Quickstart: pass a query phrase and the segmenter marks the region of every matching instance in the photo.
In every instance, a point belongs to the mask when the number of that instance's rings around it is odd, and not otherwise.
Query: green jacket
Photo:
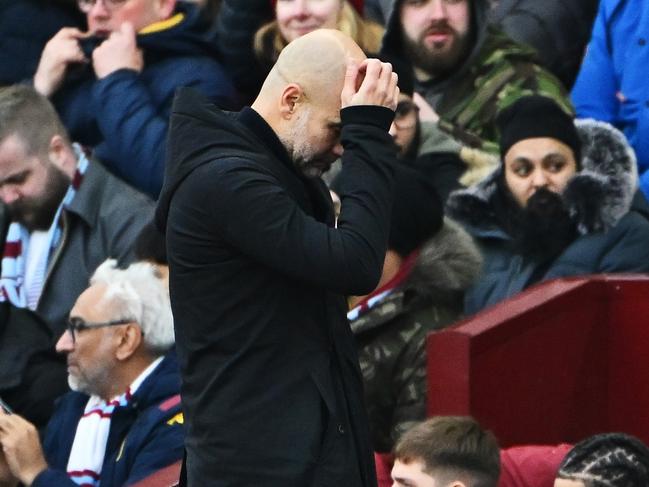
[[[545,95],[555,100],[569,113],[574,112],[565,89],[557,78],[540,66],[534,49],[514,41],[503,33],[487,23],[488,2],[484,0],[470,0],[474,44],[466,59],[449,75],[441,79],[416,82],[415,90],[422,95],[441,117],[440,128],[451,135],[465,147],[480,149],[493,153],[498,153],[498,136],[495,124],[497,113],[520,97],[531,94]],[[395,0],[383,40],[381,52],[405,59],[399,13],[402,0]]]
[[[495,120],[498,113],[521,97],[534,94],[544,95],[555,100],[569,113],[574,112],[565,89],[556,77],[536,63],[536,54],[533,48],[517,43],[495,28],[489,27],[481,48],[473,62],[466,66],[461,77],[453,76],[453,83],[443,83],[443,92],[434,106],[441,118],[440,127],[468,146],[498,152],[497,142],[499,137],[496,129]],[[431,100],[440,89],[440,82],[419,83],[419,90],[426,99]]]
[[[366,407],[368,411],[373,448],[379,452],[389,452],[402,433],[426,417],[426,337],[429,332],[441,329],[453,323],[460,317],[464,291],[478,275],[481,262],[480,254],[469,235],[456,224],[447,219],[442,229],[423,246],[410,273],[387,295],[380,294],[369,300],[370,306],[353,309],[348,315],[353,333],[357,340],[359,359],[363,376]]]

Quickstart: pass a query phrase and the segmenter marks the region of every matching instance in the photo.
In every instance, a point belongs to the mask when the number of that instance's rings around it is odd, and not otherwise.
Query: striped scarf
[[[140,386],[162,361],[164,357],[159,357],[146,368],[133,382],[125,393],[112,399],[108,402],[95,395],[91,396],[78,423],[66,469],[68,477],[75,483],[83,487],[95,487],[100,485],[101,473],[105,457],[108,438],[110,433],[111,419],[116,408],[122,408],[128,406]]]
[[[25,252],[29,247],[30,233],[22,224],[13,221],[9,226],[7,233],[1,262],[0,285],[0,302],[8,301],[17,307],[35,309],[37,302],[28,302],[27,292],[24,287],[25,275]],[[73,179],[61,203],[58,208],[48,233],[49,249],[47,260],[60,242],[62,234],[62,210],[72,202],[81,183],[89,163],[88,159],[78,144],[73,144],[78,163]],[[47,267],[47,261],[40,276],[43,281]]]
[[[386,297],[392,294],[395,290],[401,286],[410,274],[415,265],[421,249],[417,249],[406,257],[396,275],[385,284],[368,295],[356,306],[347,313],[347,319],[351,322],[353,322],[373,308],[384,301]]]

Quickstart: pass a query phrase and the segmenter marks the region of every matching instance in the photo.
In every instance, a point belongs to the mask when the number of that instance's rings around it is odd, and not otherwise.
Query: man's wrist
[[[342,126],[349,124],[364,124],[374,126],[384,130],[388,131],[394,118],[394,111],[386,107],[375,105],[351,105],[340,110]]]
[[[48,467],[47,463],[38,463],[40,464],[30,468],[26,471],[20,476],[20,480],[24,485],[28,487],[32,485],[37,477],[46,470]]]

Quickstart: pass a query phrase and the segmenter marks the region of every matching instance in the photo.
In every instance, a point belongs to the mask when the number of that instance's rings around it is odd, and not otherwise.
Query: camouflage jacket
[[[536,63],[536,52],[530,47],[515,42],[494,27],[488,27],[482,47],[470,63],[464,67],[463,72],[452,77],[449,82],[437,83],[433,81],[419,84],[417,90],[433,105],[440,117],[440,127],[464,145],[498,153],[498,136],[495,123],[497,114],[520,97],[532,94],[539,94],[555,99],[568,113],[574,113],[573,109],[565,89],[556,77]]]
[[[365,400],[369,418],[373,447],[377,452],[389,452],[400,435],[416,423],[424,419],[426,410],[426,362],[425,341],[428,333],[445,327],[455,322],[460,317],[464,290],[473,282],[480,268],[481,260],[479,253],[468,234],[457,225],[447,219],[442,229],[422,247],[414,267],[404,281],[383,298],[377,298],[372,306],[356,315],[350,311],[352,329],[357,339],[359,358],[365,386]]]

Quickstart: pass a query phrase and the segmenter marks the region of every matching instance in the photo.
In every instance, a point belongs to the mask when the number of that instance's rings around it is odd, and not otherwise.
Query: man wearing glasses
[[[147,263],[137,263],[124,270],[117,269],[115,261],[109,260],[100,266],[92,277],[90,287],[81,294],[71,311],[68,327],[56,344],[57,351],[67,356],[69,385],[73,391],[62,398],[49,424],[42,447],[33,425],[17,415],[0,412],[0,461],[0,486],[13,485],[18,481],[27,486],[57,486],[94,485],[112,486],[131,485],[179,462],[183,453],[183,421],[179,394],[180,382],[175,354],[169,352],[174,343],[173,322],[166,283],[155,266]]]
[[[199,9],[190,3],[173,0],[78,0],[79,9],[86,14],[88,33],[75,28],[62,28],[45,46],[34,79],[34,86],[40,93],[51,98],[74,139],[85,145],[95,147],[95,155],[114,172],[138,188],[156,197],[162,184],[164,165],[164,142],[173,94],[179,86],[191,86],[201,91],[220,106],[229,106],[235,93],[216,58],[211,44],[206,39]]]

